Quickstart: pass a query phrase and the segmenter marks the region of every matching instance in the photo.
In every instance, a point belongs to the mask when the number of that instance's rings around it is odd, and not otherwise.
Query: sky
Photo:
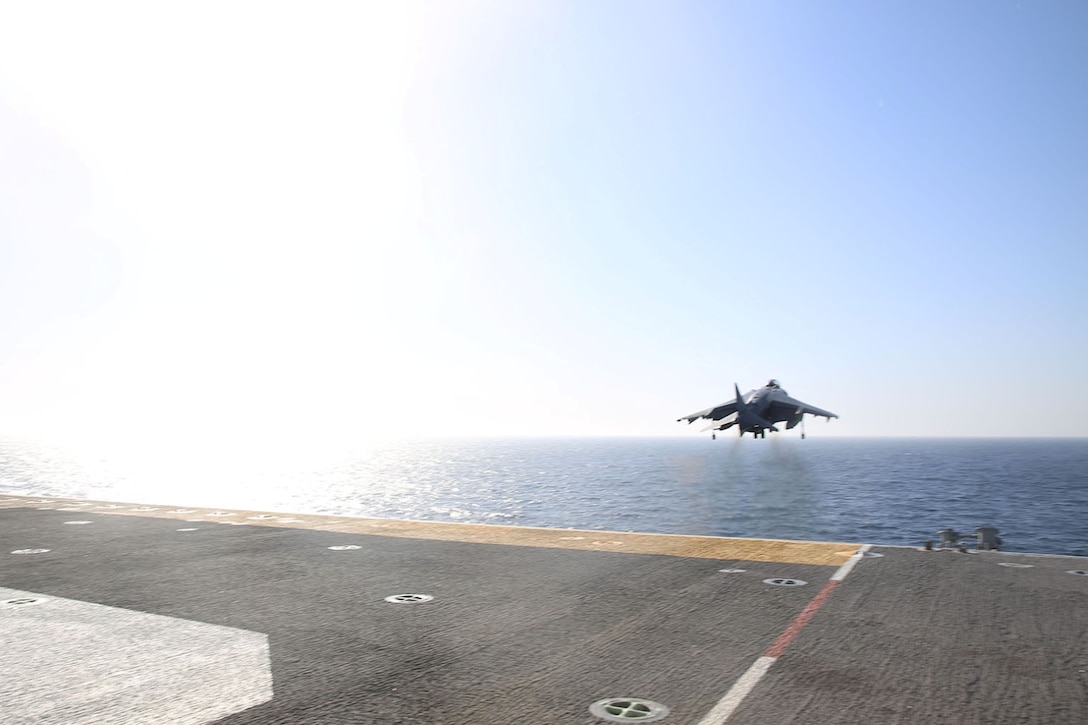
[[[43,2],[0,9],[0,433],[178,448],[336,446],[385,436],[700,435],[675,419],[777,378],[793,396],[841,416],[807,424],[809,436],[1088,436],[1088,33],[1088,5],[1078,0],[942,2],[562,1],[540,2]]]

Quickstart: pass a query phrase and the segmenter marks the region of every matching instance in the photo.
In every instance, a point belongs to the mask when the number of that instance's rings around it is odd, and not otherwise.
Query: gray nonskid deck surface
[[[597,723],[587,707],[609,696],[637,696],[669,704],[672,722],[695,722],[811,597],[809,591],[767,587],[761,580],[774,575],[825,580],[834,567],[768,563],[748,564],[745,574],[720,574],[730,561],[443,542],[293,529],[222,525],[122,516],[93,516],[93,525],[65,526],[75,513],[21,509],[0,511],[0,541],[5,549],[50,548],[48,553],[3,559],[2,587],[268,634],[275,698],[224,720],[228,723],[513,723],[518,722]],[[435,599],[425,604],[390,604],[383,598],[404,593],[429,594]],[[360,549],[333,551],[335,545],[357,545]]]
[[[212,625],[189,637],[203,641],[218,637],[257,663],[266,644],[271,699],[261,704],[262,673],[231,672],[220,696],[248,708],[217,720],[223,723],[601,723],[587,708],[604,697],[640,697],[668,705],[668,723],[697,723],[812,601],[836,567],[438,541],[291,528],[272,528],[23,508],[0,508],[0,588],[93,604],[103,618],[122,610],[155,616],[149,630],[167,621]],[[1088,578],[1065,573],[1087,567],[1083,559],[882,549],[883,558],[862,559],[728,720],[732,723],[1080,723],[1088,721]],[[128,684],[132,710],[117,722],[163,722],[150,679]],[[56,647],[55,640],[9,642],[0,628],[0,663],[8,672],[20,669],[20,651]],[[56,617],[47,601],[33,607],[42,626],[19,629],[21,637],[80,635],[68,619],[61,630],[43,625]],[[7,718],[5,722],[97,722],[94,700],[43,719]],[[56,672],[18,673],[35,691],[48,692]],[[433,602],[389,604],[384,597],[408,593],[432,595]],[[787,576],[811,582],[801,587],[769,587],[763,579]],[[192,669],[224,667],[202,649]],[[111,658],[109,643],[99,643],[82,656]],[[32,707],[8,688],[9,706]],[[11,551],[48,547],[47,554],[12,555]],[[1031,568],[1003,568],[999,562],[1029,563]],[[74,519],[94,520],[90,525],[65,524]],[[165,658],[186,662],[184,652]]]
[[[885,556],[862,562],[761,683],[751,699],[738,710],[729,725],[762,725],[766,723],[954,723],[958,725],[1088,723],[1088,577],[1068,572],[1088,570],[1088,560],[1074,557],[1017,555],[994,552],[963,554],[952,551],[926,552],[890,547],[872,549]]]

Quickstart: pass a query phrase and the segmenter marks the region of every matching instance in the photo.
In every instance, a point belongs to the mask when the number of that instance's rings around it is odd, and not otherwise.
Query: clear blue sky
[[[261,3],[27,3],[0,11],[0,431],[151,441],[309,441],[330,446],[385,435],[698,435],[674,420],[776,377],[793,396],[839,413],[840,420],[808,426],[817,435],[1088,435],[1088,5],[1082,2],[522,2]]]

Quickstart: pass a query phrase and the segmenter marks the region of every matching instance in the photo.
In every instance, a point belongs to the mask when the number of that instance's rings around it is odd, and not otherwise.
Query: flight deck
[[[6,723],[350,723],[452,725],[635,722],[756,725],[784,723],[1088,723],[1088,558],[874,546],[861,542],[804,542],[474,525],[0,495],[0,720]]]

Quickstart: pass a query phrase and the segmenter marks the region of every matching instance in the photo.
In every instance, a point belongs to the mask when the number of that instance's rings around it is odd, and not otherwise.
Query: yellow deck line
[[[113,502],[71,498],[27,497],[0,495],[0,508],[34,507],[67,510],[92,514],[114,514],[202,521],[210,523],[236,522],[259,526],[299,528],[347,534],[359,534],[473,543],[661,555],[736,561],[750,561],[841,566],[859,545],[839,542],[819,542],[580,530],[385,519],[309,514],[295,514],[244,510]],[[75,503],[88,503],[92,506],[71,506]],[[212,516],[213,512],[228,515]]]

